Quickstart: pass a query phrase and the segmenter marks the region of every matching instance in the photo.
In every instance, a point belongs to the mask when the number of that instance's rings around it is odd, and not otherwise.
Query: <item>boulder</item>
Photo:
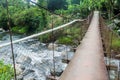
[[[120,29],[117,31],[120,36]]]
[[[24,76],[23,80],[35,80],[35,76],[34,73],[29,73],[28,75]]]
[[[32,60],[29,56],[24,55],[20,55],[19,58],[18,56],[16,62],[19,63],[26,63],[30,64]]]
[[[119,22],[120,24],[120,20],[118,19],[114,19],[114,23],[118,24]]]
[[[29,69],[28,69],[24,71],[22,75],[25,76],[30,73],[34,73],[36,71]]]
[[[107,26],[111,29],[115,29],[117,27],[115,23],[112,23]]]
[[[48,49],[51,50],[55,49],[59,46],[56,44],[51,43],[48,45]]]
[[[16,65],[16,74],[19,75],[20,75],[23,71],[20,64],[16,64],[15,67]]]

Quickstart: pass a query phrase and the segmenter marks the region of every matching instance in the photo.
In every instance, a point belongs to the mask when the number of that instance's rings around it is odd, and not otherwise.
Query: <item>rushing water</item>
[[[17,78],[20,80],[29,80],[33,79],[38,80],[46,80],[46,76],[50,75],[53,70],[53,50],[48,49],[48,45],[43,43],[41,43],[36,39],[28,39],[30,40],[23,41],[16,44],[14,44],[14,53],[16,62]],[[54,55],[55,63],[55,70],[58,76],[60,75],[67,65],[67,64],[62,62],[62,59],[67,57],[66,56],[66,55],[62,53],[68,52],[66,53],[68,53],[72,54],[72,55],[69,56],[72,57],[73,54],[74,53],[69,49],[72,47],[63,45],[57,45],[55,48],[54,52],[55,56]],[[12,64],[12,60],[11,51],[10,45],[5,47],[4,47],[0,49],[0,56],[1,54],[0,58],[1,60],[5,60],[3,61],[8,64]],[[9,39],[9,35],[5,34],[7,35],[4,35],[1,39],[0,44],[2,44],[10,41]],[[16,40],[22,37],[23,36],[18,35],[17,36],[13,36],[13,40]]]

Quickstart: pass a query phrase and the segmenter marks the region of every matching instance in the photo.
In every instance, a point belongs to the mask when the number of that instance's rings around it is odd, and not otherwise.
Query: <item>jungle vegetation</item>
[[[49,10],[60,15],[66,16],[67,18],[71,18],[72,15],[72,18],[83,18],[87,17],[87,16],[90,12],[94,10],[98,10],[101,11],[101,12],[106,19],[109,19],[120,13],[120,0],[38,0],[35,4],[30,1],[35,1],[33,0],[8,0],[8,5],[10,17],[10,24],[14,32],[25,33],[33,33],[37,31],[41,31],[44,28],[49,27],[50,19],[52,14],[44,9],[45,8]],[[6,30],[8,30],[7,24],[8,18],[6,11],[6,5],[7,7],[6,0],[0,0],[0,27]],[[44,7],[44,8],[39,7],[41,6]],[[38,5],[36,5],[37,3]],[[39,4],[40,6],[38,6]]]

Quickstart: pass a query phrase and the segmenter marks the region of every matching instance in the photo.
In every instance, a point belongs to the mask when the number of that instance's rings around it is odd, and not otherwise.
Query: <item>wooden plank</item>
[[[62,75],[61,75],[59,80],[108,80],[108,76],[106,67],[104,59],[104,55],[102,43],[100,31],[99,24],[99,12],[97,11],[95,11],[90,25],[86,34],[81,43],[78,47],[75,54],[65,70]]]

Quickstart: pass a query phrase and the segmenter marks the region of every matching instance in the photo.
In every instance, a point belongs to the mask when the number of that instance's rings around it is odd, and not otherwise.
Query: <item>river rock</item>
[[[30,73],[36,72],[35,71],[30,69],[26,69],[23,73],[22,75],[25,76]]]
[[[115,23],[112,23],[107,26],[111,29],[115,29],[117,27]]]
[[[54,52],[55,53],[54,56],[55,61],[56,75],[59,76],[65,68],[66,68],[67,64],[62,63],[61,56],[61,51],[64,51],[66,49],[64,45],[60,45],[58,46],[57,44],[53,44],[51,43],[46,47],[47,43],[46,45],[42,45],[35,41],[31,42],[32,41],[25,41],[27,42],[22,42],[19,44],[14,44],[14,54],[16,54],[18,55],[15,55],[16,65],[17,76],[17,80],[46,80],[46,76],[50,75],[51,72],[53,72],[53,48],[55,49]],[[0,55],[1,53],[0,59],[4,59],[4,61],[8,64],[12,64],[12,58],[10,58],[11,53],[11,49],[9,48],[10,46],[6,47],[4,47],[4,48],[0,50]],[[48,46],[49,48],[49,49],[47,48]]]
[[[16,74],[18,75],[22,73],[23,71],[20,64],[16,64],[15,67],[16,65]]]
[[[32,61],[30,57],[22,54],[22,55],[19,56],[16,61],[18,63],[28,63],[28,64],[32,62],[30,61]]]
[[[118,19],[114,19],[114,21],[116,24],[120,23],[120,20]]]
[[[23,80],[23,75],[18,75],[17,78],[17,80]]]
[[[117,31],[120,36],[120,29]]]
[[[48,49],[51,50],[55,49],[59,46],[56,44],[51,43],[48,45]]]
[[[71,52],[63,51],[61,55],[62,55],[62,59],[67,59],[68,57],[68,60],[71,60],[74,55],[74,52]]]
[[[35,80],[35,76],[34,73],[30,73],[24,77],[23,80]]]

